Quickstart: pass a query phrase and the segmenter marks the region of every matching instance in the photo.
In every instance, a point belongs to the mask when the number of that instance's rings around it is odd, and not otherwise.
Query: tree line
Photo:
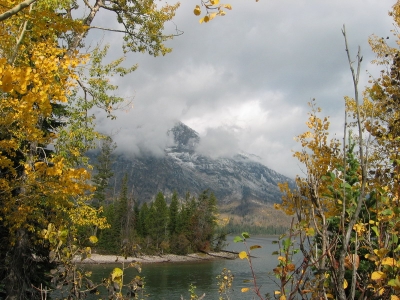
[[[99,235],[99,241],[96,249],[101,252],[112,254],[138,255],[143,253],[150,254],[162,254],[166,253],[185,254],[201,251],[220,250],[226,235],[221,231],[217,234],[217,200],[213,193],[207,190],[203,191],[198,197],[191,196],[188,192],[184,200],[180,199],[175,191],[168,204],[163,192],[159,192],[151,203],[140,204],[127,196],[126,175],[119,196],[114,203],[107,204],[103,213],[111,224],[111,228],[100,230]]]

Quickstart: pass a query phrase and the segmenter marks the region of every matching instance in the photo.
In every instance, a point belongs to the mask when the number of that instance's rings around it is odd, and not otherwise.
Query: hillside
[[[219,158],[215,159],[196,153],[196,148],[200,141],[199,134],[181,122],[166,133],[173,136],[174,146],[166,148],[162,157],[150,156],[134,156],[128,153],[120,153],[114,157],[113,170],[115,174],[114,178],[110,180],[112,186],[111,191],[118,191],[123,175],[128,174],[128,192],[140,202],[150,202],[160,190],[167,197],[176,191],[183,199],[188,191],[193,195],[197,194],[206,189],[210,189],[216,196],[219,202],[220,209],[224,213],[242,216],[252,213],[262,206],[266,210],[271,211],[272,204],[281,201],[281,196],[277,183],[287,181],[293,185],[292,180],[270,169],[259,162],[257,157],[247,154],[241,153],[229,158]]]

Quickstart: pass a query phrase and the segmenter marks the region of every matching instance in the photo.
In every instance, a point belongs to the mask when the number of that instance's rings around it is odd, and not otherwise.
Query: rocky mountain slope
[[[256,157],[244,154],[238,154],[231,158],[223,158],[213,159],[195,152],[200,140],[198,133],[182,123],[178,123],[175,127],[169,130],[167,134],[172,135],[175,142],[174,146],[166,149],[163,157],[146,156],[134,157],[126,153],[117,155],[113,167],[115,178],[110,181],[117,186],[114,190],[119,190],[118,186],[124,174],[128,174],[128,191],[141,202],[153,200],[156,194],[161,191],[166,195],[171,195],[175,189],[182,198],[188,192],[192,194],[197,194],[206,189],[213,191],[221,205],[231,206],[230,204],[235,203],[234,210],[248,210],[251,203],[261,205],[269,204],[282,201],[277,183],[288,181],[293,184],[292,180],[272,170],[258,162]]]

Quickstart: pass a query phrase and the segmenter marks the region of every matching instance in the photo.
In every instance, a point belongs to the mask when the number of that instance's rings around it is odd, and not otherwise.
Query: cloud
[[[223,126],[215,128],[207,128],[205,135],[201,136],[200,142],[196,150],[201,154],[209,156],[213,158],[217,158],[222,157],[227,158],[239,153],[240,151],[238,142],[238,138],[236,137],[234,128],[225,127],[221,127]],[[225,145],[222,148],[221,145]]]
[[[189,1],[182,2],[173,24],[166,26],[166,31],[173,32],[176,26],[185,33],[167,44],[174,49],[171,54],[156,58],[142,54],[133,54],[127,57],[127,64],[138,64],[139,68],[129,76],[118,79],[119,93],[126,96],[134,96],[132,109],[128,112],[119,112],[116,122],[109,122],[99,115],[99,129],[110,132],[118,131],[114,138],[121,150],[137,153],[154,153],[162,156],[162,149],[171,142],[165,133],[178,119],[200,133],[202,140],[201,149],[214,155],[229,155],[237,149],[258,155],[266,165],[281,173],[293,177],[302,171],[292,154],[292,149],[300,149],[292,138],[305,130],[305,123],[309,109],[307,103],[313,98],[317,98],[317,104],[323,108],[323,114],[331,116],[332,130],[341,134],[343,125],[343,96],[353,94],[352,83],[341,30],[345,23],[351,51],[354,58],[359,44],[364,57],[360,88],[367,84],[367,70],[374,72],[377,68],[368,63],[373,59],[368,43],[368,37],[372,34],[388,36],[392,27],[392,20],[387,14],[393,4],[392,0],[353,0],[322,1],[318,0],[282,0],[277,1],[231,1],[233,10],[209,23],[200,25],[197,17],[192,14],[194,3]],[[114,34],[110,39],[106,35],[105,40],[112,41],[111,56],[122,52]]]

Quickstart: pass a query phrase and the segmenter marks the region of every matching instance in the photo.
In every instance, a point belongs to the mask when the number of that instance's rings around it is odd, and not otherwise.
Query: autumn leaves
[[[232,8],[230,4],[220,4],[220,0],[213,0],[205,1],[201,0],[201,4],[205,9],[205,14],[201,19],[200,17],[199,23],[206,23],[210,21],[216,17],[217,16],[224,16],[226,13],[224,9],[231,10]],[[193,11],[196,16],[200,16],[202,12],[201,9],[200,5],[196,5],[194,11]]]

